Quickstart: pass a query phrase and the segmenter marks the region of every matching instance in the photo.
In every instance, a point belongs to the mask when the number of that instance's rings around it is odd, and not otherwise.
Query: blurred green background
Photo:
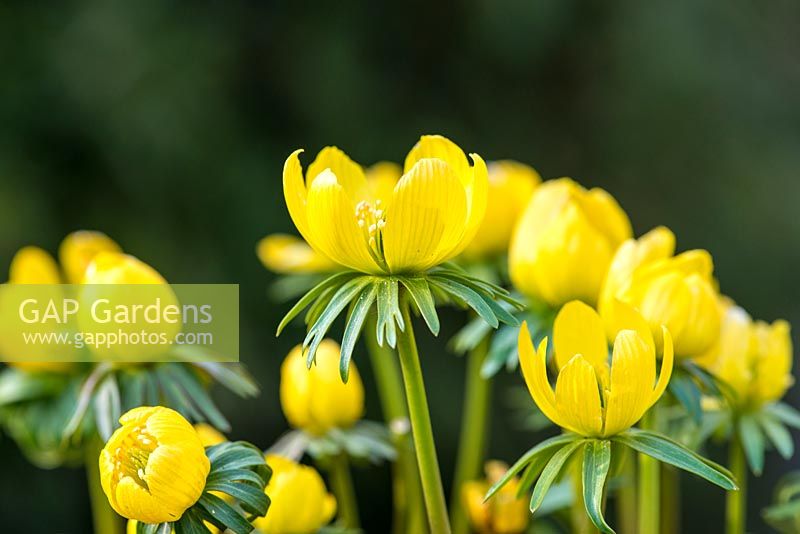
[[[514,158],[534,165],[546,179],[566,175],[611,190],[631,216],[637,234],[664,223],[677,232],[680,249],[703,247],[713,252],[722,289],[759,319],[783,317],[800,326],[797,282],[800,269],[800,30],[800,4],[793,0],[769,2],[703,0],[586,2],[572,0],[435,2],[329,2],[313,7],[297,2],[108,2],[88,0],[62,3],[4,2],[0,6],[0,259],[4,270],[18,247],[35,243],[54,252],[65,233],[81,228],[102,230],[176,283],[240,283],[242,358],[263,385],[262,397],[246,403],[224,393],[217,397],[235,426],[232,435],[268,447],[286,428],[277,395],[279,363],[301,334],[298,326],[275,340],[274,327],[287,306],[268,302],[267,286],[274,278],[259,265],[253,250],[259,237],[275,231],[293,231],[281,193],[281,165],[296,147],[307,148],[306,165],[321,146],[335,143],[364,165],[383,159],[400,161],[421,133],[441,133],[487,159]],[[89,506],[82,469],[39,470],[27,464],[12,441],[2,438],[0,492],[3,532],[89,533]],[[445,351],[445,343],[465,317],[460,311],[447,312],[439,340],[419,334],[439,453],[447,481],[452,471],[462,394],[463,361]],[[722,532],[723,492],[684,476],[683,532]],[[389,473],[386,467],[355,472],[367,532],[385,532],[390,508]],[[495,396],[491,456],[512,460],[540,438],[515,429],[501,392]],[[764,477],[751,483],[750,530],[767,531],[757,514],[770,500],[775,479],[792,467],[770,453]],[[362,346],[354,356],[368,383],[368,416],[381,417]],[[505,375],[497,391],[522,381],[515,375]],[[788,400],[797,407],[800,395],[795,387]]]

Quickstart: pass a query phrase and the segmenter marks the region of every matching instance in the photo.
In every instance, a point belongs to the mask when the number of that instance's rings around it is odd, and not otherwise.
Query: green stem
[[[359,529],[359,518],[357,504],[351,476],[349,464],[346,454],[343,453],[331,458],[329,469],[329,474],[332,491],[337,500],[337,508],[342,527],[350,529]]]
[[[413,437],[417,455],[417,460],[427,512],[430,529],[433,534],[451,534],[441,478],[422,373],[408,303],[404,301],[401,306],[405,329],[398,334],[398,349],[405,388]]]
[[[680,531],[680,519],[681,515],[680,502],[680,477],[677,469],[663,464],[661,467],[661,534],[678,534]]]
[[[487,446],[488,428],[488,415],[491,398],[491,380],[481,377],[481,367],[488,352],[490,339],[488,335],[467,355],[466,380],[459,445],[450,504],[451,510],[451,520],[454,534],[468,534],[469,528],[466,513],[461,495],[461,489],[464,483],[480,477]]]
[[[113,511],[101,486],[99,467],[99,458],[103,445],[99,437],[89,440],[86,446],[85,466],[92,513],[94,532],[105,534],[124,534],[122,518]]]
[[[633,451],[625,447],[621,451],[624,456],[621,469],[620,477],[622,481],[622,485],[616,494],[616,506],[618,530],[619,534],[636,534],[637,530],[637,491],[636,464]]]
[[[739,491],[728,491],[726,497],[726,534],[744,534],[746,530],[746,492],[748,472],[742,445],[738,437],[734,436],[731,440],[730,447],[730,453],[729,468],[733,474],[736,481],[739,487]]]
[[[586,511],[583,496],[583,486],[582,473],[583,465],[582,454],[578,454],[572,459],[569,466],[569,472],[574,496],[572,504],[570,508],[570,517],[572,528],[572,532],[576,534],[594,534],[599,532],[594,526]]]
[[[427,523],[421,485],[415,452],[408,426],[408,412],[399,362],[395,353],[388,345],[379,346],[376,336],[376,318],[373,314],[368,317],[364,332],[373,372],[376,381],[385,421],[390,430],[397,456],[392,466],[393,494],[393,505],[394,511],[392,533],[397,534],[405,534],[411,532],[424,534],[427,530]]]
[[[655,459],[639,452],[639,459],[638,488],[639,492],[638,515],[638,528],[636,532],[658,534],[660,521],[660,463]],[[655,407],[649,410],[642,421],[642,427],[646,429],[654,429],[656,418]]]

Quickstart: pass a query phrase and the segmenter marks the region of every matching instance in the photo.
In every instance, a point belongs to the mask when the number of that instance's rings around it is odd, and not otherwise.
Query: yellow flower
[[[167,284],[166,280],[154,269],[137,258],[126,254],[115,252],[102,252],[94,257],[87,267],[82,280],[83,284]]]
[[[737,394],[737,401],[741,409],[756,408],[780,399],[794,381],[791,372],[793,356],[789,324],[783,320],[777,320],[770,325],[762,321],[753,321],[746,311],[726,299],[722,303],[723,315],[719,341],[702,359],[702,364],[734,389]]]
[[[316,353],[316,363],[308,370],[301,346],[295,347],[284,360],[281,369],[280,398],[283,411],[291,426],[319,435],[332,428],[346,428],[351,426],[362,417],[364,409],[364,391],[362,382],[355,364],[351,362],[349,379],[346,384],[341,381],[338,370],[340,353],[340,347],[336,342],[327,339],[322,341]]]
[[[517,289],[527,296],[556,307],[576,298],[591,305],[595,304],[613,255],[618,246],[633,234],[627,215],[606,191],[596,188],[588,191],[569,178],[547,181],[536,189],[513,233],[509,254],[509,266],[511,279]]]
[[[501,488],[490,501],[484,503],[484,498],[491,486],[501,479],[509,467],[501,461],[490,461],[485,465],[486,480],[466,482],[462,488],[462,497],[472,529],[479,534],[519,534],[527,530],[530,515],[527,499],[515,497],[519,486],[519,481],[516,477],[512,479]]]
[[[283,274],[331,272],[336,269],[336,264],[310,247],[303,239],[288,234],[272,234],[261,239],[257,246],[257,256],[264,266],[271,271]]]
[[[17,252],[12,260],[9,271],[9,284],[61,284],[65,277],[67,283],[75,284],[79,283],[85,269],[95,255],[104,250],[119,250],[118,246],[103,233],[89,231],[80,231],[69,234],[62,242],[58,251],[64,275],[62,275],[58,265],[52,256],[43,249],[33,246],[24,247]],[[30,371],[62,371],[72,367],[70,362],[26,362],[8,362],[14,367]],[[52,348],[61,351],[74,349]]]
[[[541,181],[539,174],[531,167],[515,161],[506,160],[489,163],[488,176],[489,185],[485,217],[475,237],[465,249],[463,256],[468,259],[483,258],[507,253],[514,227],[535,189]]]
[[[623,327],[614,316],[614,300],[618,299],[637,309],[647,321],[655,337],[663,324],[674,337],[676,357],[691,358],[701,355],[711,348],[719,336],[720,322],[720,313],[717,302],[718,296],[712,276],[713,262],[709,253],[704,250],[692,250],[673,256],[676,238],[667,228],[659,227],[638,239],[626,241],[616,253],[602,291],[599,306],[610,340]]]
[[[257,256],[265,267],[271,271],[283,274],[320,273],[336,271],[340,266],[309,246],[307,242],[301,238],[285,234],[272,234],[262,239],[257,246]],[[367,169],[365,176],[367,187],[373,199],[387,199],[391,197],[391,193],[402,174],[402,170],[397,164],[389,162],[380,162]]]
[[[521,368],[530,393],[543,414],[560,427],[587,437],[608,437],[619,433],[634,425],[660,397],[664,391],[671,375],[673,363],[673,350],[671,337],[667,328],[662,328],[663,344],[663,361],[660,375],[656,384],[656,352],[653,337],[644,319],[632,309],[621,303],[618,315],[625,317],[626,328],[619,332],[614,341],[610,367],[608,363],[608,347],[602,320],[593,309],[579,301],[571,301],[563,307],[556,318],[553,331],[555,362],[559,369],[554,392],[548,381],[546,364],[547,338],[543,340],[535,353],[526,324],[522,326],[519,337],[519,351]]]
[[[255,519],[252,524],[263,534],[309,534],[317,532],[321,527],[329,523],[336,511],[336,499],[327,490],[319,473],[311,467],[299,464],[278,455],[266,454],[266,461],[273,472],[265,491],[272,502],[266,516]]]
[[[96,255],[102,252],[121,252],[119,245],[106,235],[100,232],[92,231],[78,231],[70,234],[63,240],[59,248],[59,259],[62,266],[67,283],[74,284],[80,284],[87,268]]]
[[[473,238],[484,215],[488,185],[486,165],[479,155],[471,154],[475,166],[470,166],[465,155],[457,145],[440,136],[423,136],[406,157],[404,174],[388,197],[382,197],[368,186],[363,169],[337,148],[329,147],[322,150],[303,176],[298,149],[287,159],[283,172],[284,194],[290,215],[299,232],[312,248],[344,267],[366,273],[412,273],[424,271],[458,255]]]
[[[199,436],[192,426],[178,413],[170,409],[158,406],[134,408],[120,418],[121,427],[115,431],[101,452],[99,462],[102,487],[113,509],[124,517],[148,523],[155,523],[175,521],[200,498],[211,466]]]

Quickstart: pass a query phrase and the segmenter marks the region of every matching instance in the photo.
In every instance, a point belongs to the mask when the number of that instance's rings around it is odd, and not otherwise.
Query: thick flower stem
[[[85,466],[92,513],[94,532],[106,534],[124,534],[122,518],[116,514],[109,504],[100,481],[99,458],[103,445],[99,436],[88,441],[86,447]]]
[[[740,440],[735,436],[731,439],[729,455],[729,469],[733,474],[739,489],[738,491],[728,491],[726,497],[726,534],[744,534],[746,530],[746,492],[748,471],[743,449]]]
[[[459,446],[450,504],[452,525],[454,534],[467,534],[469,527],[461,496],[461,489],[464,483],[480,477],[482,464],[486,453],[488,432],[487,424],[491,393],[491,380],[481,377],[481,367],[488,351],[490,338],[486,336],[467,356],[466,380]]]
[[[392,530],[394,534],[403,534],[411,532],[424,534],[428,530],[420,478],[417,469],[417,462],[411,435],[408,429],[408,411],[400,366],[395,352],[388,345],[380,346],[375,335],[376,327],[376,316],[369,315],[364,332],[385,420],[390,430],[397,456],[392,466],[393,492],[393,506],[394,510]]]
[[[431,533],[439,534],[451,534],[441,477],[434,441],[426,393],[408,303],[404,302],[401,306],[405,329],[398,336],[398,349],[405,388],[413,437],[417,455],[417,460]]]
[[[660,522],[660,463],[655,459],[639,452],[638,479],[639,500],[638,507],[638,533],[658,533]],[[642,422],[642,427],[646,429],[654,429],[655,424],[656,408],[649,409]]]
[[[620,451],[624,455],[620,477],[623,482],[622,486],[618,489],[616,495],[617,531],[621,534],[636,534],[637,530],[637,489],[636,464],[633,451],[625,447]]]
[[[661,525],[661,534],[678,534],[680,531],[680,519],[681,515],[680,498],[680,477],[679,472],[676,468],[665,465],[661,465],[661,500],[662,504]]]
[[[337,501],[337,506],[342,527],[350,529],[359,529],[359,520],[357,504],[350,471],[349,463],[346,455],[343,453],[332,458],[329,467],[329,474],[331,487]]]

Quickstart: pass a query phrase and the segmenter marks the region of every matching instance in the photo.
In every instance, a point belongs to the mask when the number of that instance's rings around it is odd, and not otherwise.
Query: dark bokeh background
[[[770,2],[687,0],[667,2],[579,2],[575,0],[434,2],[330,2],[313,7],[297,2],[108,2],[90,0],[64,3],[6,2],[0,3],[0,261],[4,270],[16,248],[35,243],[54,251],[66,232],[83,228],[103,230],[174,282],[225,282],[242,284],[242,357],[264,386],[261,398],[244,403],[222,392],[218,397],[236,427],[232,435],[267,446],[286,428],[277,399],[278,363],[300,336],[298,327],[275,340],[273,328],[286,307],[268,303],[265,289],[273,278],[257,262],[253,246],[265,233],[293,230],[282,199],[280,174],[284,157],[299,146],[313,153],[326,144],[337,144],[363,164],[382,159],[400,160],[421,133],[442,133],[488,159],[513,158],[532,164],[547,178],[565,175],[609,189],[629,212],[637,234],[662,223],[676,230],[680,248],[706,247],[714,254],[722,288],[757,317],[800,323],[797,283],[800,261],[800,4],[792,0]],[[88,533],[90,518],[82,470],[41,471],[27,464],[11,441],[2,439],[0,495],[3,531],[20,533],[31,518],[47,519],[26,531]],[[463,317],[455,310],[447,315],[440,341],[420,333],[435,430],[446,481],[452,472],[464,363],[443,348]],[[686,476],[682,532],[722,532],[722,492]],[[383,532],[390,506],[387,468],[356,472],[367,532]],[[513,429],[501,397],[495,400],[491,454],[511,461],[538,438]],[[772,455],[750,494],[751,530],[765,532],[757,512],[770,501],[774,480],[791,466]],[[361,346],[355,357],[367,380],[369,415],[378,419],[380,410]],[[499,387],[520,382],[518,376],[502,376]],[[788,397],[797,406],[798,391]]]

